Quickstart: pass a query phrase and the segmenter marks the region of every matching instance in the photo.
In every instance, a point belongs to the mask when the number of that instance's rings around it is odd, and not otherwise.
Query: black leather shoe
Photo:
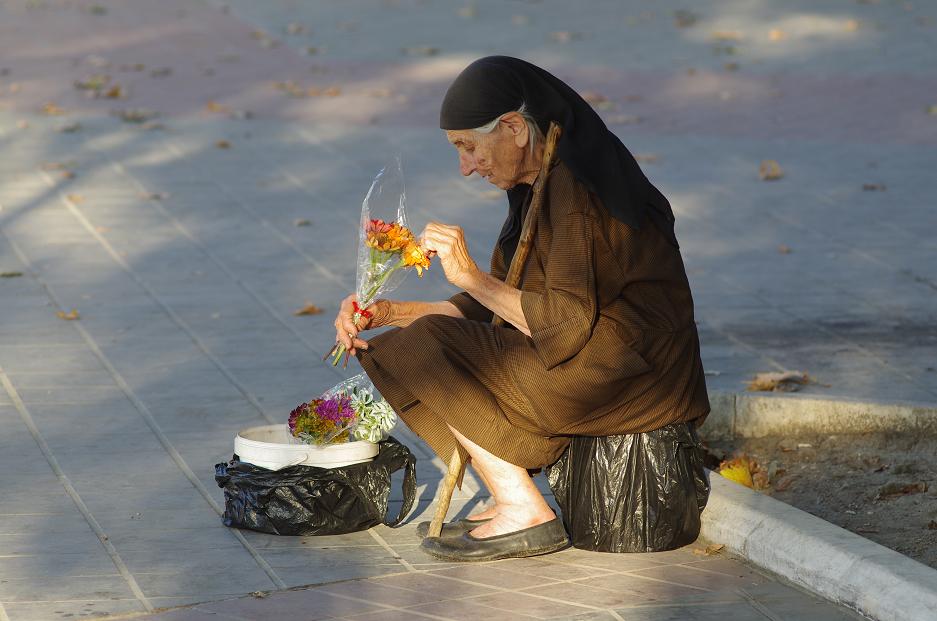
[[[477,562],[509,558],[533,556],[557,551],[568,546],[569,541],[561,520],[558,518],[539,525],[513,532],[486,538],[477,538],[466,532],[457,537],[426,537],[420,546],[424,552],[440,560]]]
[[[461,519],[443,524],[440,537],[448,537],[459,536],[474,529],[482,524],[489,522],[492,518],[477,520]],[[426,521],[417,524],[417,533],[420,538],[425,538],[428,533],[430,522]]]

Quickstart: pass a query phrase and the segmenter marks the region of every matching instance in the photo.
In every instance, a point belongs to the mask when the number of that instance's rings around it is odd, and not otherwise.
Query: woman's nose
[[[463,176],[470,176],[476,169],[476,165],[473,157],[467,154],[460,154],[460,171]]]

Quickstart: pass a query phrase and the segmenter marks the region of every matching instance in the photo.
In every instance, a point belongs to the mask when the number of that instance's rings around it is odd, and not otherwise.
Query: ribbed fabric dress
[[[433,314],[369,338],[368,350],[357,349],[357,357],[371,380],[404,421],[446,462],[457,445],[448,425],[494,455],[524,468],[537,469],[550,465],[562,454],[572,435],[601,436],[651,431],[678,421],[703,420],[710,408],[706,389],[690,290],[680,252],[649,221],[637,230],[610,216],[561,161],[550,173],[532,247],[521,284],[523,313],[531,333],[530,338],[510,325],[491,326],[492,312],[463,291],[450,299],[466,319]],[[503,281],[507,271],[501,249],[496,247],[491,259],[491,274]]]

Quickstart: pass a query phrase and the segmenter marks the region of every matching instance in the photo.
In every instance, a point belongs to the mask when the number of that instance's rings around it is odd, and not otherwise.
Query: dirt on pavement
[[[898,435],[815,435],[792,437],[740,438],[732,440],[707,442],[711,467],[718,467],[716,462],[739,456],[750,457],[755,488],[759,491],[908,556],[937,569],[937,439]]]

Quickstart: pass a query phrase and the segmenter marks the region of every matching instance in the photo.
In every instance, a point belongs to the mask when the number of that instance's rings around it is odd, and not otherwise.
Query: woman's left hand
[[[439,258],[448,281],[459,288],[465,289],[467,284],[479,270],[468,252],[462,228],[458,226],[450,225],[434,222],[430,222],[426,226],[421,236],[421,242],[424,249],[435,252]]]

